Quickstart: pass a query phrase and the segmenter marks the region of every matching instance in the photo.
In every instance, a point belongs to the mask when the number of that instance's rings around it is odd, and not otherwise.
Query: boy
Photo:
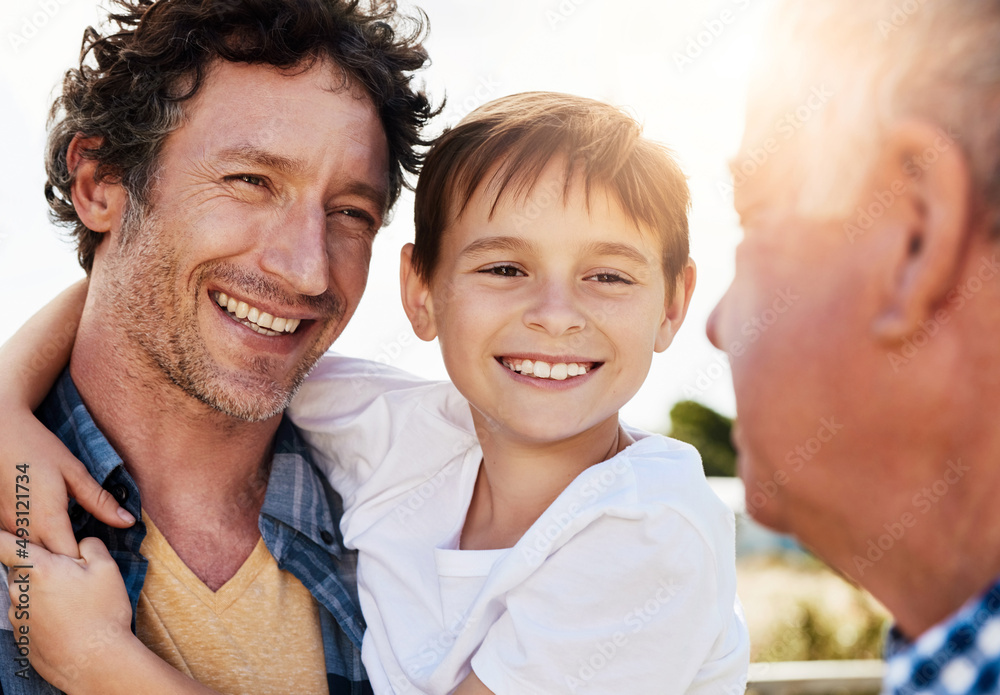
[[[708,489],[696,451],[680,442],[624,428],[617,412],[642,384],[654,352],[665,350],[683,321],[696,279],[687,244],[688,191],[682,173],[664,149],[641,138],[636,122],[610,106],[570,95],[531,93],[502,98],[475,111],[434,145],[416,191],[416,241],[402,250],[401,279],[404,308],[419,338],[438,339],[453,385],[422,382],[394,370],[336,356],[325,359],[303,387],[291,412],[345,503],[344,544],[359,551],[359,592],[367,626],[362,655],[375,692],[500,693],[742,692],[749,645],[735,593],[732,515]],[[123,630],[124,663],[150,678],[163,669],[141,656],[146,651]],[[44,658],[73,658],[74,644],[45,644],[32,647]],[[58,592],[85,594],[90,583],[68,571]],[[228,310],[228,296],[215,296],[221,310]]]

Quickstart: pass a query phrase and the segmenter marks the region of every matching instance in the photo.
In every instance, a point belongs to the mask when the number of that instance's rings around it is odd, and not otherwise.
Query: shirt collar
[[[275,435],[273,460],[263,507],[261,513],[304,534],[321,547],[339,557],[341,550],[339,528],[335,521],[342,514],[341,501],[323,482],[318,471],[313,464],[309,450],[288,418],[284,416]],[[99,429],[84,404],[67,368],[62,373],[36,413],[40,420],[63,441],[73,455],[80,459],[97,482],[103,486],[117,469],[125,470],[122,459]]]
[[[74,456],[81,460],[98,483],[104,485],[108,478],[115,470],[123,465],[123,461],[99,429],[87,409],[70,375],[69,369],[66,367],[36,413],[41,422],[58,436]]]
[[[1000,579],[995,583],[979,594],[970,599],[957,611],[940,623],[930,628],[913,641],[908,638],[894,624],[887,633],[884,651],[884,655],[887,660],[904,654],[909,650],[931,653],[937,650],[944,636],[951,630],[964,626],[977,630],[988,620],[1000,615]]]
[[[282,421],[276,434],[275,451],[261,515],[282,523],[304,534],[321,547],[339,557],[341,552],[341,541],[338,525],[335,521],[342,515],[342,504],[339,498],[324,482],[312,461],[309,450],[287,416]]]

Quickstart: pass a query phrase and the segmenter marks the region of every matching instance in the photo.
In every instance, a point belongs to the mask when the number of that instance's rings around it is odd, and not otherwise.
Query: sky
[[[417,75],[435,104],[447,97],[446,109],[431,130],[437,132],[488,100],[517,92],[539,90],[566,92],[596,98],[626,109],[644,125],[644,135],[671,147],[688,177],[694,203],[690,218],[692,255],[698,266],[698,283],[685,325],[667,352],[656,355],[644,387],[623,410],[623,420],[636,427],[665,431],[671,405],[690,397],[731,416],[736,414],[727,359],[704,338],[707,316],[732,279],[734,252],[741,235],[732,202],[727,160],[735,154],[741,136],[747,82],[768,0],[426,0],[415,3],[429,15],[431,29],[426,45],[433,64]],[[0,342],[6,340],[24,320],[67,285],[84,275],[63,232],[48,222],[43,194],[45,123],[48,110],[64,71],[76,60],[84,27],[100,22],[102,16],[96,0],[5,0],[0,30],[0,205]],[[399,303],[398,264],[400,246],[412,239],[412,194],[406,193],[376,240],[368,288],[355,316],[334,347],[340,352],[388,363],[430,378],[446,378],[436,343],[423,343],[413,335]],[[401,9],[409,12],[415,4],[401,1]]]

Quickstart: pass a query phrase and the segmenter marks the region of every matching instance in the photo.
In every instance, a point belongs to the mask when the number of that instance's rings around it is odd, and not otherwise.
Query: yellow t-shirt
[[[138,638],[169,664],[207,686],[226,694],[247,694],[328,693],[328,687],[318,608],[310,592],[289,572],[280,570],[262,538],[237,573],[216,592],[211,591],[181,560],[145,512],[142,516],[148,530],[140,550],[148,562],[147,575],[139,598],[136,622]]]

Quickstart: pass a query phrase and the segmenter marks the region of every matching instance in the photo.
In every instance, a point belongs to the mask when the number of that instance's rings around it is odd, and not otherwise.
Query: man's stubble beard
[[[302,359],[287,375],[271,375],[278,367],[277,358],[266,355],[251,356],[245,369],[224,368],[214,361],[198,329],[198,304],[207,278],[223,279],[227,286],[253,298],[268,299],[294,306],[303,304],[331,318],[331,323],[340,326],[345,313],[343,301],[331,294],[317,296],[291,296],[266,276],[249,272],[235,265],[219,262],[207,263],[197,268],[191,294],[181,294],[178,288],[180,265],[177,252],[165,242],[163,225],[154,212],[130,207],[123,219],[119,247],[110,251],[106,264],[106,300],[101,303],[113,311],[110,323],[117,334],[125,338],[126,357],[137,357],[184,394],[225,415],[244,422],[259,422],[276,416],[286,408],[308,373],[329,346],[323,331],[318,334]]]

